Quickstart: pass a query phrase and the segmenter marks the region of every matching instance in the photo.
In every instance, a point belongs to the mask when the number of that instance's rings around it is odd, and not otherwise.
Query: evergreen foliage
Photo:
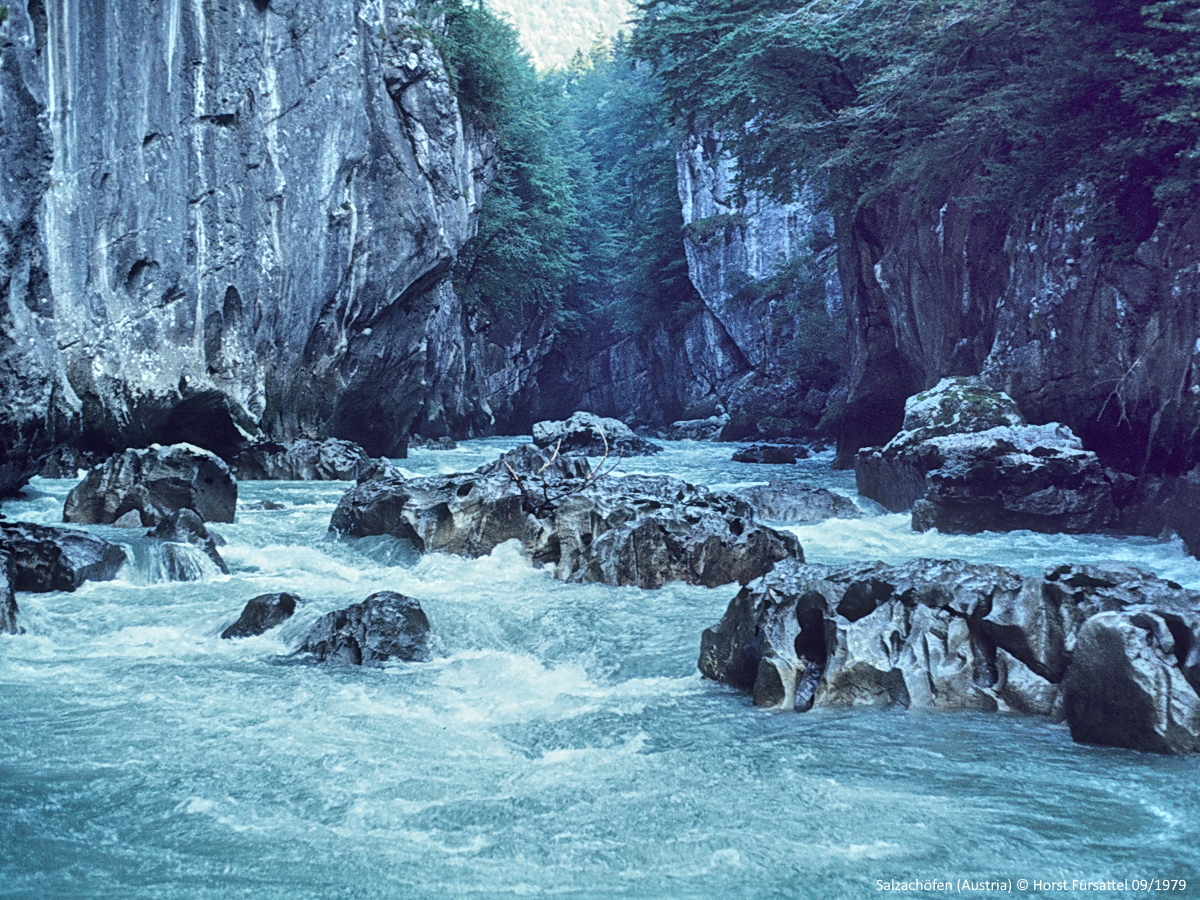
[[[743,183],[786,198],[807,172],[826,170],[835,199],[853,206],[893,186],[915,187],[937,202],[956,189],[1012,212],[1086,178],[1096,180],[1108,195],[1126,198],[1127,214],[1109,223],[1112,243],[1139,239],[1152,194],[1161,198],[1195,181],[1197,161],[1200,15],[1197,0],[1173,0],[1145,5],[1137,0],[811,0],[643,0],[634,49],[659,71],[676,117],[685,120],[699,109],[716,121],[741,164]]]

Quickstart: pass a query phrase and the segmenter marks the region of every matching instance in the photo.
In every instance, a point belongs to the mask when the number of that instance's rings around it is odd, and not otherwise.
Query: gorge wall
[[[822,318],[833,322],[843,315],[833,220],[815,186],[793,203],[778,203],[752,191],[741,197],[735,187],[736,165],[713,133],[700,130],[687,136],[677,154],[678,185],[689,276],[703,305],[680,321],[664,323],[648,334],[604,340],[588,348],[556,349],[548,359],[536,408],[541,416],[561,417],[578,407],[645,426],[728,413],[731,420],[726,436],[781,436],[812,432],[826,407],[832,379],[816,380],[802,366],[807,322],[794,294],[794,285],[779,279],[782,270],[797,261]]]
[[[1110,197],[1083,183],[1066,195],[1048,199],[1044,208],[1017,219],[980,206],[949,200],[939,208],[919,207],[908,193],[896,192],[839,219],[840,262],[853,340],[850,388],[839,449],[844,460],[859,446],[885,442],[900,428],[904,397],[930,387],[945,375],[978,374],[1013,397],[1032,422],[1060,421],[1068,424],[1105,463],[1127,471],[1177,473],[1197,464],[1200,329],[1200,214],[1192,203],[1156,206],[1148,190],[1135,185]]]
[[[131,0],[30,0],[12,5],[0,28],[0,136],[7,160],[0,214],[0,386],[7,404],[0,416],[0,489],[13,490],[57,442],[100,450],[184,438],[222,453],[249,433],[281,438],[327,434],[359,441],[373,453],[402,453],[409,430],[462,433],[496,427],[537,362],[541,325],[512,334],[479,334],[445,279],[460,247],[474,232],[480,197],[494,166],[489,135],[465,126],[441,59],[403,4],[381,0],[220,0],[172,0],[147,7]]]

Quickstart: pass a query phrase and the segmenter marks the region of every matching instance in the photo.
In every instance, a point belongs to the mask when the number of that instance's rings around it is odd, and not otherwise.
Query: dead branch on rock
[[[524,510],[539,518],[552,514],[567,497],[582,492],[602,477],[611,473],[617,467],[615,462],[605,471],[605,464],[610,460],[610,446],[603,428],[597,427],[603,446],[603,454],[595,466],[589,465],[587,474],[579,479],[562,479],[555,481],[548,479],[547,474],[560,456],[562,437],[556,442],[551,455],[537,471],[539,497],[507,461],[504,465],[510,477],[521,493]]]

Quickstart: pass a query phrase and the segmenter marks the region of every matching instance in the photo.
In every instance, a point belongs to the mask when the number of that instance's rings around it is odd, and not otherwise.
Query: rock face
[[[214,566],[219,573],[228,574],[229,569],[217,549],[216,542],[205,526],[203,521],[193,509],[184,508],[165,515],[154,530],[150,532],[150,537],[162,542],[163,565],[166,578],[173,581],[194,581],[203,577],[205,565],[196,565],[200,555]]]
[[[423,661],[428,658],[429,621],[417,600],[389,591],[382,591],[371,595],[362,603],[328,614],[317,621],[305,639],[299,652],[310,654],[318,660],[338,662],[345,664],[375,666],[390,661]]]
[[[234,522],[237,494],[236,482],[225,463],[212,453],[190,445],[180,444],[141,450],[129,450],[112,456],[102,465],[91,470],[80,484],[69,493],[64,507],[64,521],[85,524],[111,524],[130,511],[139,512],[143,526],[157,525],[165,516],[182,509],[193,509],[203,521]]]
[[[795,367],[803,352],[808,327],[796,310],[797,294],[770,285],[787,265],[795,263],[806,278],[806,291],[824,300],[826,319],[842,320],[842,292],[837,270],[833,219],[816,188],[802,190],[800,201],[782,205],[752,191],[740,198],[735,186],[736,163],[723,151],[719,137],[701,128],[686,139],[676,158],[689,275],[703,305],[694,315],[642,335],[588,347],[558,348],[547,357],[540,382],[539,413],[557,419],[581,407],[640,426],[727,416],[720,433],[725,440],[807,438],[822,418],[836,374],[818,384]]]
[[[905,428],[884,447],[862,449],[855,459],[855,469],[860,493],[896,511],[912,508],[914,529],[972,533],[981,531],[1025,529],[1047,532],[1089,532],[1103,529],[1114,521],[1116,514],[1111,482],[1095,454],[1082,449],[1080,441],[1063,425],[1026,425],[1012,399],[989,388],[978,377],[945,378],[934,388],[910,398],[906,406]]]
[[[739,591],[720,622],[703,633],[699,665],[704,675],[753,693],[756,706],[805,710],[815,706],[898,705],[911,708],[1005,710],[1065,718],[1076,740],[1163,752],[1189,752],[1200,749],[1200,653],[1200,594],[1130,567],[1060,566],[1035,579],[1001,567],[953,561],[914,560],[900,566],[871,563],[834,567],[786,563]]]
[[[905,399],[950,374],[977,373],[1012,397],[1032,422],[1062,421],[1101,455],[1102,464],[1130,472],[1180,472],[1196,465],[1197,444],[1189,438],[1200,418],[1200,395],[1194,392],[1200,321],[1200,212],[1190,200],[1157,207],[1150,196],[1107,197],[1087,183],[1018,219],[982,204],[939,199],[921,203],[916,190],[895,190],[838,219],[839,263],[850,321],[853,352],[850,384],[838,454],[848,464],[859,447],[884,444],[900,429]],[[1095,222],[1107,216],[1122,221],[1125,251],[1096,235]],[[1136,200],[1136,214],[1112,211]],[[975,184],[958,186],[963,196],[977,193]]]
[[[577,411],[564,421],[544,421],[533,424],[532,433],[535,445],[541,448],[558,448],[560,453],[594,456],[609,455],[619,457],[656,454],[663,448],[639,437],[626,425],[616,419],[599,417],[590,413]]]
[[[15,598],[13,585],[14,573],[10,557],[5,554],[0,554],[0,634],[18,634],[23,632],[18,623],[18,606]]]
[[[297,604],[301,601],[299,597],[293,594],[285,592],[261,595],[248,601],[237,621],[226,628],[221,634],[222,639],[240,638],[260,635],[281,624],[293,615]]]
[[[862,513],[850,498],[826,489],[803,484],[783,482],[770,482],[769,484],[736,489],[731,492],[747,501],[753,508],[757,517],[765,521],[792,524],[812,524],[832,518],[852,519],[861,517]]]
[[[570,582],[597,582],[655,588],[674,580],[711,586],[737,581],[744,583],[769,570],[777,561],[802,554],[795,537],[757,524],[752,507],[743,500],[664,476],[590,477],[585,461],[559,456],[543,471],[549,455],[526,446],[470,474],[409,479],[391,475],[361,484],[344,495],[333,515],[330,528],[349,536],[389,534],[411,541],[419,550],[448,552],[472,557],[487,554],[503,541],[517,539],[534,561],[554,567],[556,577]],[[506,462],[521,479],[520,485],[507,471]]]
[[[97,452],[186,440],[227,456],[252,433],[280,440],[329,434],[357,441],[374,454],[402,455],[410,428],[427,434],[492,429],[504,423],[539,365],[546,322],[479,332],[445,279],[460,247],[474,232],[481,193],[494,168],[490,137],[464,126],[442,62],[424,30],[397,0],[294,0],[217,5],[190,0],[145,9],[129,0],[107,2],[10,4],[0,45],[0,132],[8,181],[0,211],[0,361],[0,493],[15,490],[55,446],[67,440]]]
[[[0,552],[11,560],[12,586],[15,590],[36,592],[73,591],[87,580],[104,581],[113,579],[126,561],[125,551],[116,544],[80,530],[50,527],[20,522],[0,522]]]
[[[320,441],[301,439],[284,444],[273,442],[256,442],[240,450],[234,458],[231,467],[238,480],[354,480],[373,463],[362,447],[352,442],[336,439]]]

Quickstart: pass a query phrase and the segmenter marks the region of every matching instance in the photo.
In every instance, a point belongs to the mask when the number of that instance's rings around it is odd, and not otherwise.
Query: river
[[[75,593],[19,594],[25,636],[0,636],[0,898],[399,898],[544,896],[578,898],[827,898],[877,896],[877,880],[984,878],[1094,880],[1200,876],[1200,760],[1075,745],[1064,726],[1021,716],[863,709],[778,714],[755,710],[745,695],[702,679],[695,668],[701,631],[718,620],[736,589],[672,585],[657,591],[559,583],[506,545],[481,560],[416,554],[390,538],[342,540],[327,533],[330,516],[347,483],[241,482],[237,524],[216,526],[232,574],[190,583],[160,583],[144,547],[116,582],[87,584]],[[1122,560],[1200,588],[1200,562],[1187,557],[1178,540],[1089,536],[913,534],[904,515],[876,515],[795,529],[811,562],[944,556],[1003,563],[1033,574],[1053,563]],[[385,588],[419,598],[435,630],[432,661],[374,669],[316,666],[288,657],[314,619]],[[829,453],[788,467],[729,462],[730,445],[675,441],[658,457],[623,461],[621,471],[664,472],[720,487],[778,478],[810,481],[853,495],[853,474],[829,470]],[[251,596],[286,589],[305,598],[292,620],[264,636],[230,641],[218,638]],[[451,451],[416,451],[399,465],[414,474],[468,470],[519,442],[506,438],[468,442]],[[9,518],[56,524],[72,482],[35,479],[27,495],[2,505]],[[129,543],[130,532],[96,526],[90,530]]]

